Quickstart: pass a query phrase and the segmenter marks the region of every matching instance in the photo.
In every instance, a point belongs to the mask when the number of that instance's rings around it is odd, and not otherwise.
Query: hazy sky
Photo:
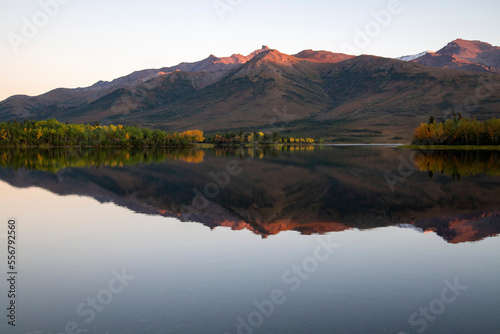
[[[456,38],[479,39],[500,46],[500,3],[496,0],[478,0],[471,2],[424,0],[400,0],[398,6],[388,4],[399,0],[315,0],[311,1],[281,0],[145,0],[141,1],[123,0],[0,0],[0,100],[15,94],[36,95],[58,87],[81,87],[90,85],[100,80],[110,80],[136,70],[174,65],[180,62],[201,60],[212,54],[219,56],[228,56],[234,53],[247,54],[265,45],[285,53],[294,54],[304,49],[327,50],[336,52],[345,51],[346,45],[356,47],[355,54],[363,53],[391,57],[417,53],[428,49],[437,50]],[[355,39],[358,31],[369,31],[368,40]],[[376,22],[372,12],[391,13],[381,16],[381,23]]]

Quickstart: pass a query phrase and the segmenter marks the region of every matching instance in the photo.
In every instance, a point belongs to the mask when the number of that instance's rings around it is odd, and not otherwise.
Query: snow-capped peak
[[[396,58],[396,59],[404,61],[410,61],[415,60],[427,54],[431,54],[436,52],[426,50],[428,51],[426,51],[413,55],[409,55]]]

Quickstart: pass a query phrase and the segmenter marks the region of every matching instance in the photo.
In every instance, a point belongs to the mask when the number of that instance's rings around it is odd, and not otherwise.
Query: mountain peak
[[[472,40],[456,39],[448,44],[440,50],[439,49],[438,53],[447,55],[451,55],[466,58],[474,58],[478,55],[476,54],[487,51],[497,48],[491,45],[491,44],[476,40]]]
[[[215,62],[213,63],[228,64],[243,64],[249,61],[261,53],[270,50],[267,46],[263,45],[261,49],[256,50],[247,56],[244,56],[240,54],[234,54],[228,57],[223,57],[219,58],[214,56],[213,61]]]
[[[481,45],[492,47],[492,45],[486,42],[485,42],[478,40],[469,40],[458,38],[449,43],[455,43],[459,45],[467,46],[474,45],[476,46]]]
[[[478,72],[487,72],[500,73],[500,48],[478,40],[467,40],[459,38],[450,42],[435,53],[427,52],[418,55],[401,57],[397,59],[416,62],[425,66],[464,70]]]
[[[277,50],[273,49],[266,49],[268,50],[264,50],[254,57],[255,61],[258,62],[262,61],[265,62],[271,62],[289,65],[299,62],[300,60],[293,56],[287,55],[282,53]]]
[[[267,51],[271,49],[268,47],[269,46],[263,45],[261,49],[256,50],[253,52],[248,56],[248,60],[249,60],[261,53]]]

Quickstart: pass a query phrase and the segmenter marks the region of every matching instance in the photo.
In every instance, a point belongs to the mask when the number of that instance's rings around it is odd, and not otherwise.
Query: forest
[[[54,119],[40,121],[25,120],[21,121],[12,121],[0,123],[0,146],[9,147],[69,147],[73,146],[84,147],[192,147],[199,143],[205,142],[220,146],[236,146],[248,144],[270,145],[277,144],[308,145],[324,142],[321,138],[282,136],[278,133],[267,134],[260,132],[231,132],[210,134],[206,139],[202,130],[190,130],[179,133],[169,133],[159,130],[152,130],[135,126],[118,125],[80,124],[63,124]]]
[[[475,119],[467,118],[462,118],[461,115],[454,115],[454,117],[445,121],[437,122],[432,115],[427,123],[422,123],[415,131],[414,138],[412,144],[419,145],[472,145],[476,146],[485,145],[500,145],[500,119],[491,119],[484,121],[479,121]]]
[[[191,130],[180,133],[167,133],[160,130],[153,130],[131,126],[118,125],[80,124],[63,124],[54,119],[40,121],[32,121],[28,120],[7,122],[0,123],[0,146],[25,147],[33,146],[38,147],[67,146],[85,146],[100,147],[105,146],[128,147],[190,147],[204,140],[203,132],[198,130]]]

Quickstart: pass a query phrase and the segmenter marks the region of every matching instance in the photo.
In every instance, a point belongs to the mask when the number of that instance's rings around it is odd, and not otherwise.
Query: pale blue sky
[[[233,8],[220,17],[214,7],[215,0],[186,0],[182,1],[154,0],[133,1],[129,0],[66,0],[55,15],[49,18],[44,26],[18,46],[16,53],[9,39],[15,34],[22,37],[23,17],[33,23],[33,16],[42,13],[40,2],[47,3],[60,0],[0,0],[0,100],[15,94],[37,95],[54,88],[88,86],[99,80],[110,80],[136,70],[174,65],[180,62],[201,60],[209,55],[228,56],[234,53],[247,54],[264,45],[291,54],[307,49],[325,50],[341,52],[343,43],[355,46],[356,28],[363,30],[374,22],[371,12],[388,9],[389,0],[319,0],[315,1],[275,0],[216,0]],[[418,0],[400,0],[401,12],[391,16],[391,22],[369,38],[369,44],[358,49],[360,53],[391,57],[416,53],[426,50],[437,50],[455,38],[478,39],[500,46],[500,3],[492,0],[478,0],[471,2]],[[39,15],[42,25],[44,17]]]

